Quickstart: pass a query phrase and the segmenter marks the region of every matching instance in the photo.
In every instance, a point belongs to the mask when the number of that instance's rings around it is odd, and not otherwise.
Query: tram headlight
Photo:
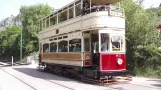
[[[122,65],[123,63],[123,61],[120,57],[119,59],[118,57],[117,62],[118,65]]]

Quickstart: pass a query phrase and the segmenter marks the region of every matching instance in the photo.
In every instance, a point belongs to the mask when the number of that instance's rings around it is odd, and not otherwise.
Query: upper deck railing
[[[90,8],[84,9],[83,10],[82,15],[89,14],[90,13],[103,11],[107,11],[109,16],[115,16],[124,17],[124,9],[121,8],[116,6],[106,5],[97,5],[99,6],[94,6]]]
[[[68,22],[68,20],[69,20],[80,17],[81,15],[82,17],[87,15],[88,14],[96,12],[107,12],[108,14],[108,16],[113,16],[120,17],[120,18],[124,17],[124,10],[121,8],[116,6],[108,5],[93,5],[88,8],[84,8],[83,5],[83,3],[79,2],[76,3],[71,5],[66,8],[64,8],[46,17],[41,20],[40,21],[40,25],[39,23],[40,27],[40,31],[58,24],[60,24],[64,22]]]

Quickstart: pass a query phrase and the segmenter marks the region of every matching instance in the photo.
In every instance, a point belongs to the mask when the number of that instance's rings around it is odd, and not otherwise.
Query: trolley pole
[[[20,62],[22,59],[22,28],[19,29],[21,29],[21,33],[20,46]]]
[[[21,13],[19,13],[19,23],[18,23],[20,27],[20,33],[21,31],[20,40],[20,62],[22,59],[22,28],[23,30],[22,26],[23,28],[22,24],[20,16],[21,16]]]

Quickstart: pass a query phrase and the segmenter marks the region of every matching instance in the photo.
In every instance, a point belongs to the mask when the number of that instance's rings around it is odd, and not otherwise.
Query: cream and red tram
[[[121,0],[75,0],[75,1],[65,6],[40,20],[40,30],[39,34],[40,58],[39,63],[40,67],[43,67],[48,70],[51,70],[57,73],[62,73],[70,75],[81,75],[84,77],[89,78],[98,79],[102,78],[106,76],[118,76],[122,74],[125,74],[126,70],[125,41],[125,22],[124,13],[123,9],[118,6],[113,6],[113,4],[117,3]]]

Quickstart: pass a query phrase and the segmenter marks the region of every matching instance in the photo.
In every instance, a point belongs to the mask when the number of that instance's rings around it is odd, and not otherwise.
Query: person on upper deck
[[[90,4],[89,4],[88,0],[85,0],[83,3],[83,14],[88,14],[89,12],[88,8],[89,9],[90,8]]]

